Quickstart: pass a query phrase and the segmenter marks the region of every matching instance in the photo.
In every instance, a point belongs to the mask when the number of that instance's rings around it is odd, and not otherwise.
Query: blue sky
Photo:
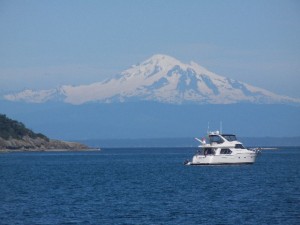
[[[31,88],[35,89],[56,87],[65,84],[77,85],[100,81],[125,69],[157,53],[170,55],[184,62],[194,61],[220,75],[232,78],[282,94],[300,98],[300,1],[294,0],[269,0],[237,1],[233,0],[223,1],[175,0],[136,0],[78,1],[70,0],[28,1],[24,0],[18,1],[0,0],[0,94]]]

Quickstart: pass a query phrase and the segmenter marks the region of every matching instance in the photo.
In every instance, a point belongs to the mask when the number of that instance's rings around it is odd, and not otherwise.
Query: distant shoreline
[[[88,139],[84,140],[76,139],[72,141],[81,143],[91,147],[96,147],[101,146],[101,148],[129,148],[160,147],[164,148],[175,147],[185,147],[198,148],[198,142],[195,141],[194,137],[183,137],[181,138],[149,138],[115,139]],[[265,137],[267,138],[261,137],[254,138],[248,137],[242,137],[238,139],[243,143],[245,147],[252,148],[261,148],[268,149],[272,148],[291,147],[296,147],[300,146],[300,137],[285,137],[279,138],[273,137]]]
[[[279,150],[279,147],[263,147],[261,148],[259,149],[261,150]]]

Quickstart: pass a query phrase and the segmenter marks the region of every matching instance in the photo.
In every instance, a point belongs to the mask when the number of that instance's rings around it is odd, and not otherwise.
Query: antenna
[[[208,135],[209,133],[209,123],[208,121],[207,133]]]
[[[220,134],[224,133],[222,131],[222,121],[220,121]]]

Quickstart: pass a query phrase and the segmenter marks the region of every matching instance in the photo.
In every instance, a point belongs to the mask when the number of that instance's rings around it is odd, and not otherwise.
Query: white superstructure
[[[193,156],[192,161],[186,161],[184,165],[209,165],[232,164],[251,164],[255,162],[259,150],[253,150],[245,148],[242,143],[237,140],[235,135],[231,134],[222,134],[218,131],[215,132],[210,132],[208,136],[209,140],[207,144],[205,139],[201,140],[197,139],[202,144],[198,147],[202,148]]]

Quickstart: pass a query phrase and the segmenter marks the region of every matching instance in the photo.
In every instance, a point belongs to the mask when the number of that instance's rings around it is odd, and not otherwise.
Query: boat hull
[[[206,156],[202,155],[195,155],[192,160],[191,162],[187,162],[186,165],[224,165],[243,164],[252,164],[255,162],[257,154],[253,152],[253,153],[242,154],[230,155],[225,155],[227,156],[221,155],[215,155],[209,156],[211,155]]]
[[[189,162],[184,165],[193,166],[212,166],[216,165],[214,166],[219,165],[250,165],[255,163],[253,162],[237,163],[206,163],[208,164],[204,163],[195,163]]]

